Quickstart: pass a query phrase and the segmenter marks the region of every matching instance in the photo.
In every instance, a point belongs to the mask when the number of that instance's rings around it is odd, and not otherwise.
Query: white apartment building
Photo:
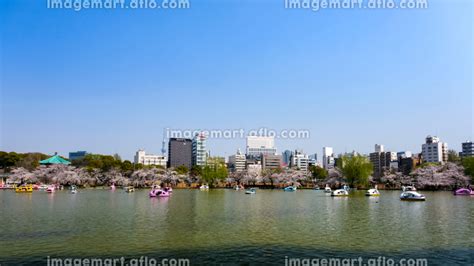
[[[300,152],[295,152],[295,153],[292,157],[292,167],[296,168],[303,171],[308,171],[309,165],[309,159],[308,155],[304,154]]]
[[[334,164],[335,162],[333,148],[331,147],[323,147],[323,168],[325,169],[329,169],[334,168]]]
[[[422,157],[424,162],[432,162],[436,163],[441,162],[445,162],[447,161],[448,147],[447,143],[441,142],[439,138],[435,136],[427,136],[426,139],[425,144],[422,145]]]
[[[199,133],[197,134],[196,134],[192,141],[192,165],[205,166],[207,161],[206,141],[207,137],[204,133]]]
[[[230,169],[235,172],[242,172],[245,170],[246,164],[246,158],[245,154],[242,154],[240,150],[240,148],[235,155],[233,155],[229,156],[228,160],[228,164]]]
[[[384,152],[384,145],[379,144],[375,144],[375,152]]]
[[[139,163],[145,165],[157,165],[162,166],[166,169],[167,161],[167,157],[163,155],[160,155],[146,154],[145,150],[141,149],[136,152],[136,153],[134,157],[134,163],[137,164]]]
[[[258,157],[262,154],[268,154],[275,155],[277,151],[274,144],[274,137],[268,137],[252,136],[248,136],[247,139],[246,154],[249,156],[253,156]]]

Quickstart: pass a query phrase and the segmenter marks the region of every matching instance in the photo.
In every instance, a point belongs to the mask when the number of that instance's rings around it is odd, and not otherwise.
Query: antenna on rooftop
[[[162,155],[165,155],[167,150],[166,149],[165,142],[166,144],[165,137],[166,137],[165,134],[165,129],[163,129],[163,136],[162,143],[162,147],[161,149]]]

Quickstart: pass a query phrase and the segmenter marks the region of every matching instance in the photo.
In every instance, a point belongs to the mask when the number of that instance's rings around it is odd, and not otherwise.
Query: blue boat
[[[297,190],[296,186],[287,186],[289,187],[285,187],[284,190],[285,191],[292,192]]]

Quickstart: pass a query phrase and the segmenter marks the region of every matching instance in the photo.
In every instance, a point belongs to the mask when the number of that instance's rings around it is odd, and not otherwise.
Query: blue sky
[[[23,152],[66,153],[77,149],[106,154],[118,153],[124,158],[131,159],[138,148],[143,148],[152,153],[160,153],[163,128],[250,129],[263,127],[275,129],[309,129],[312,138],[297,140],[275,140],[278,150],[301,148],[308,153],[321,153],[322,146],[333,146],[336,153],[355,150],[366,153],[372,151],[376,142],[393,151],[410,150],[418,153],[426,135],[437,135],[451,147],[459,151],[462,140],[473,139],[473,55],[472,0],[445,1],[430,0],[428,9],[418,10],[292,10],[284,9],[284,1],[191,0],[191,8],[187,10],[52,10],[46,8],[46,1],[8,0],[0,2],[1,44],[1,113],[0,150]],[[245,148],[245,139],[212,139],[207,142],[213,155],[231,155],[237,148]]]

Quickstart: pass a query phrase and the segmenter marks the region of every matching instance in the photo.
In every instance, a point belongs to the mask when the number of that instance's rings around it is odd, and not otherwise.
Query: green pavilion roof
[[[55,155],[47,159],[40,161],[40,164],[63,164],[68,165],[72,163],[62,158],[58,155]]]

